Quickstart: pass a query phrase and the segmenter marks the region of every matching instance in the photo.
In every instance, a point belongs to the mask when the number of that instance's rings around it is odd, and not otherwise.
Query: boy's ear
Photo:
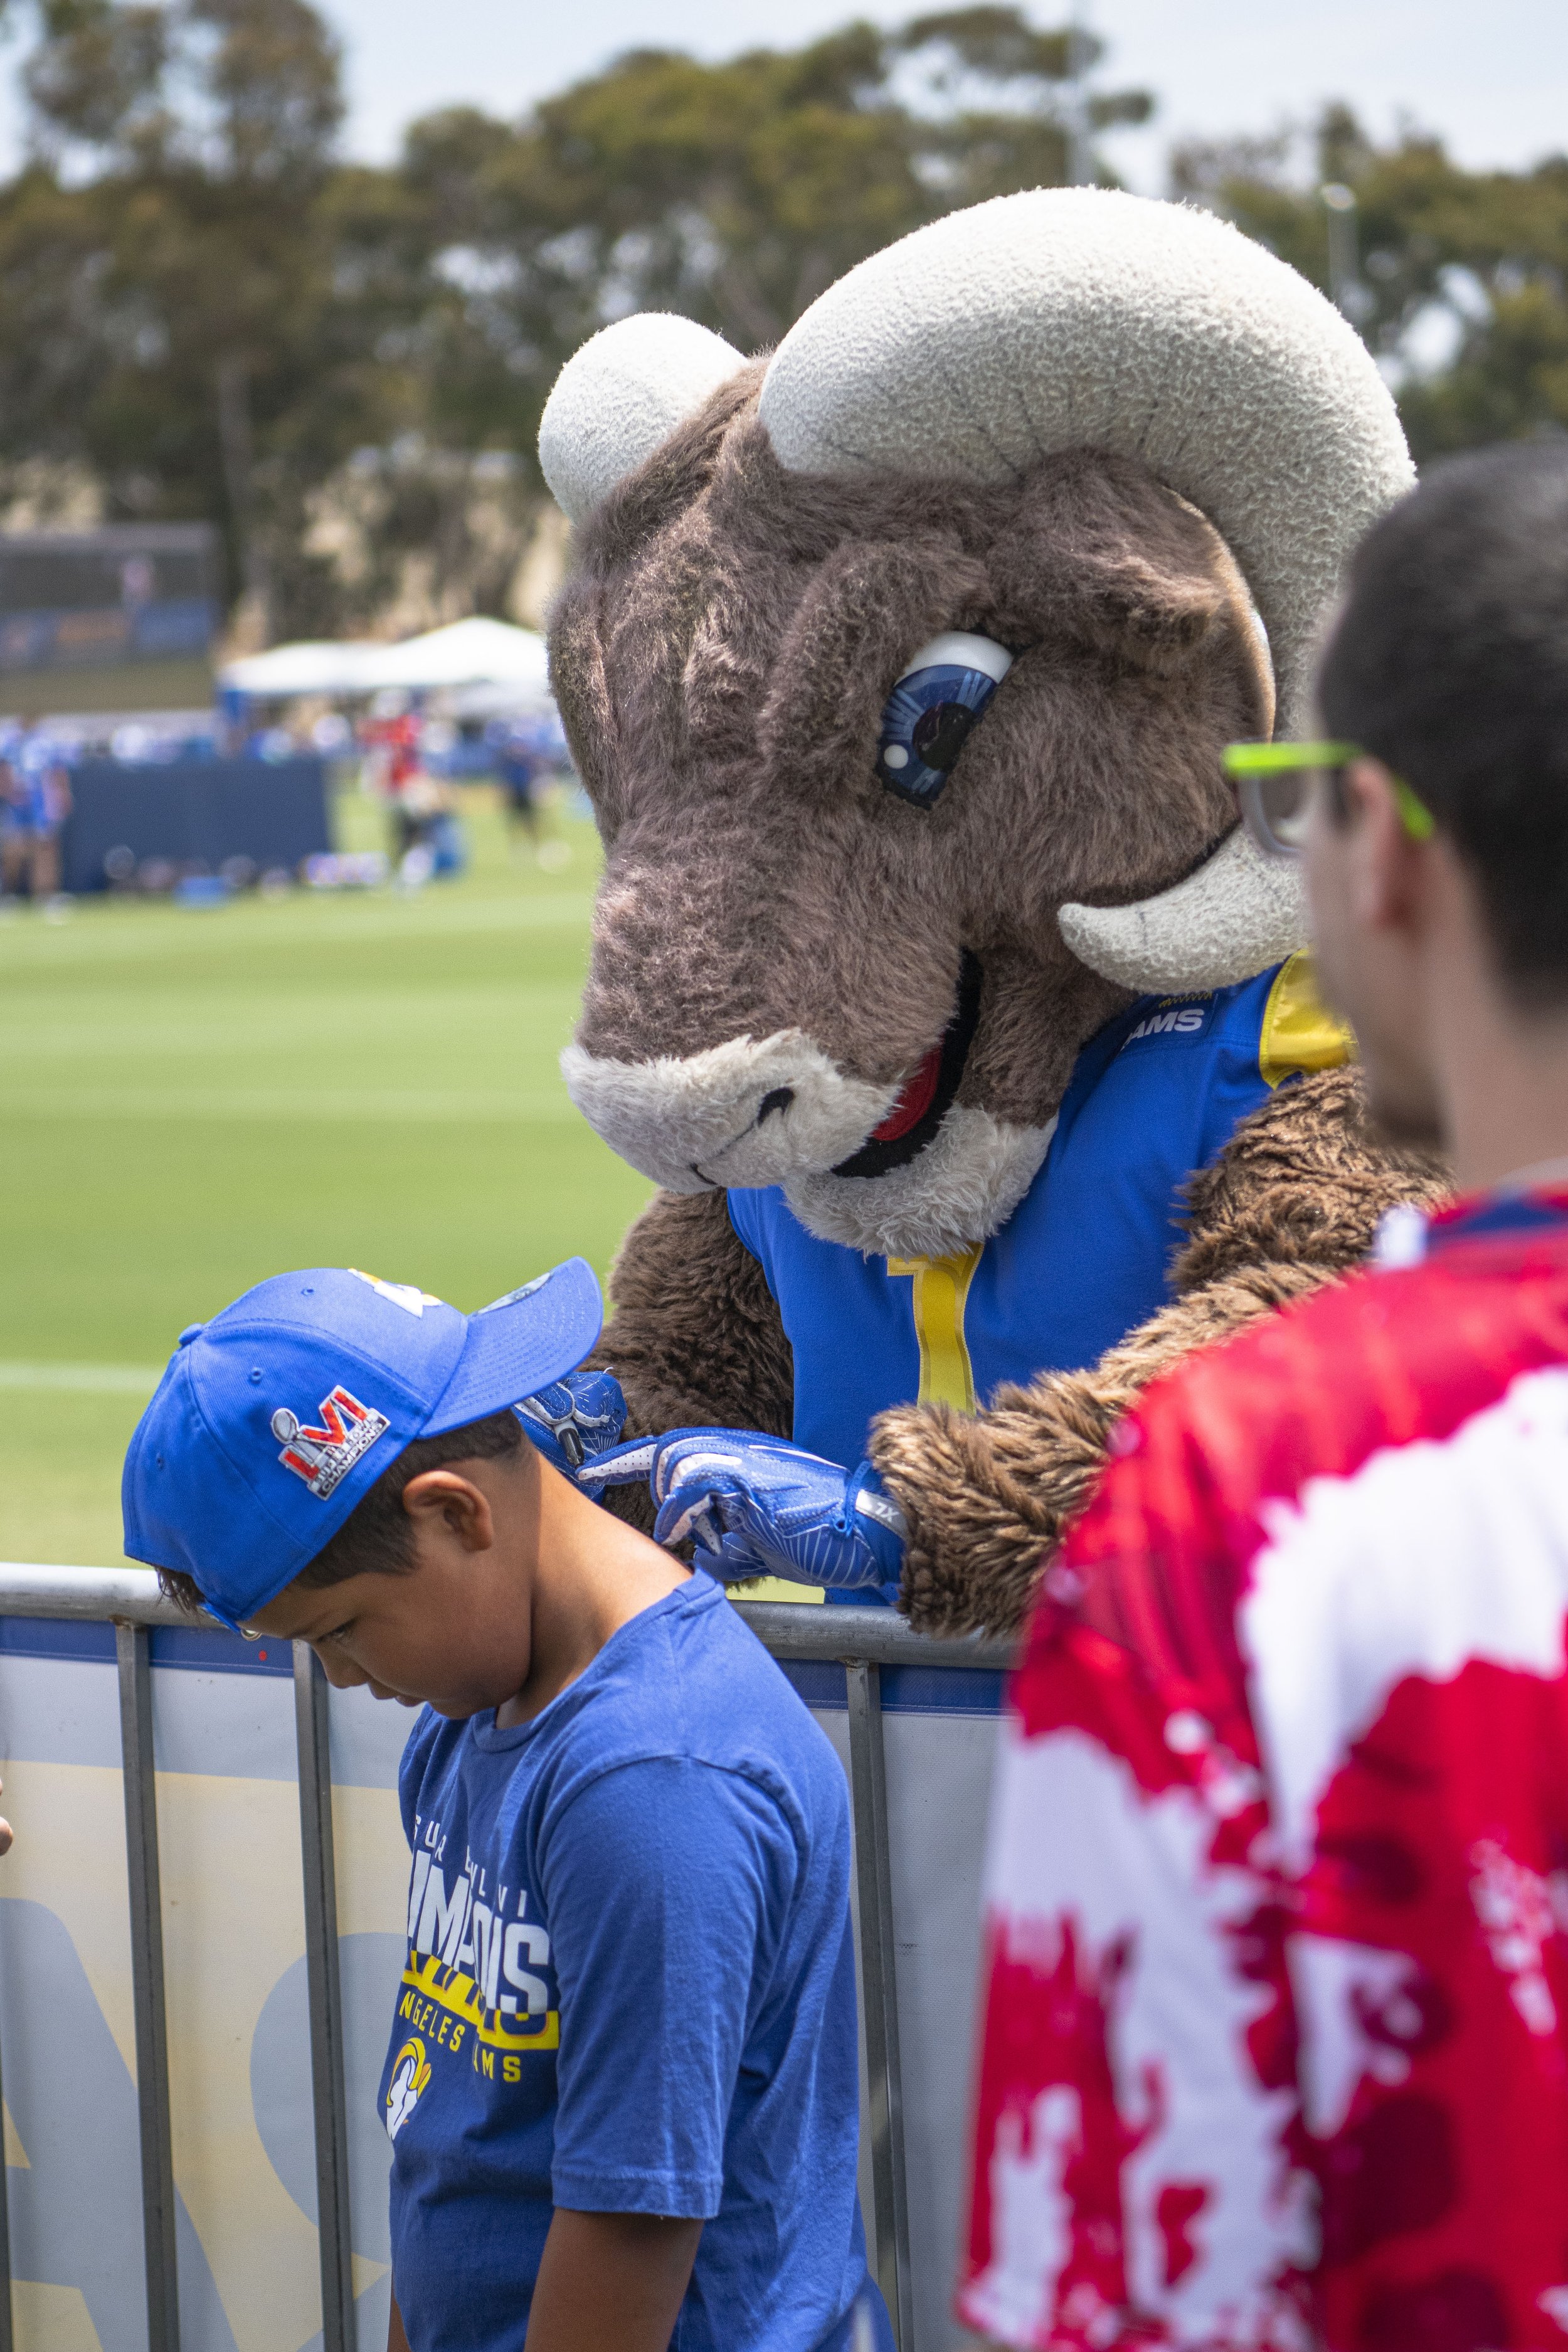
[[[476,1553],[491,1548],[495,1539],[494,1521],[488,1498],[479,1487],[450,1468],[436,1468],[415,1476],[403,1489],[402,1503],[417,1533],[438,1538],[443,1535],[455,1539],[463,1550]]]

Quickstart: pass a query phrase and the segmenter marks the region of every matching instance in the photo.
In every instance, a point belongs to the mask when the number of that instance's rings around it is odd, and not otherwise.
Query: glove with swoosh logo
[[[596,1499],[605,1484],[627,1483],[641,1473],[628,1472],[624,1478],[596,1476],[597,1461],[610,1451],[627,1452],[617,1445],[626,1417],[626,1402],[617,1380],[608,1371],[577,1370],[512,1406],[531,1443],[552,1465]]]
[[[870,1590],[897,1585],[903,1561],[905,1522],[868,1462],[850,1471],[776,1438],[728,1428],[694,1428],[668,1433],[640,1447],[617,1448],[619,1454],[643,1454],[657,1509],[656,1538],[669,1547],[689,1539],[696,1545],[696,1564],[724,1582],[768,1575],[838,1590]]]

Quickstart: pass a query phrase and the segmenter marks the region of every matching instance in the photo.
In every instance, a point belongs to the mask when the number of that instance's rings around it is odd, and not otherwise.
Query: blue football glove
[[[655,1441],[649,1483],[658,1508],[655,1536],[667,1546],[694,1540],[697,1565],[724,1581],[766,1575],[837,1589],[872,1589],[898,1583],[904,1556],[905,1522],[868,1462],[851,1472],[777,1439],[742,1431],[708,1427],[672,1432]]]
[[[605,1482],[595,1476],[595,1460],[617,1445],[626,1417],[626,1404],[616,1378],[607,1371],[577,1370],[512,1406],[530,1441],[550,1464],[590,1494],[595,1494]]]

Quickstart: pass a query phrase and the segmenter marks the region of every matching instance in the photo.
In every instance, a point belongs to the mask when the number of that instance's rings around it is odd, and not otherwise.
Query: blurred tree
[[[305,0],[176,0],[165,9],[99,0],[45,0],[22,81],[30,110],[30,161],[0,194],[0,459],[75,461],[98,478],[110,514],[217,517],[226,527],[233,585],[278,604],[279,620],[310,599],[312,563],[300,551],[310,488],[383,422],[393,379],[370,365],[362,307],[339,293],[334,226],[353,205],[331,156],[341,110],[336,45]]]
[[[430,597],[499,606],[541,494],[531,458],[539,413],[561,360],[605,319],[645,304],[677,308],[708,320],[747,349],[773,341],[836,276],[890,239],[953,205],[1091,166],[1094,129],[1147,115],[1146,95],[1092,89],[1100,47],[1080,34],[1036,32],[1017,7],[973,7],[921,16],[891,34],[858,24],[795,53],[758,51],[713,66],[658,50],[633,53],[510,125],[465,108],[416,122],[392,171],[342,165],[333,148],[342,110],[337,46],[309,0],[0,0],[0,17],[29,10],[34,38],[22,69],[31,152],[0,198],[0,467],[74,463],[99,481],[110,514],[217,516],[226,531],[233,590],[248,592],[271,633],[330,628],[386,604],[416,556]]]
[[[495,351],[502,370],[492,390],[515,404],[519,381],[612,315],[640,307],[668,307],[695,315],[747,349],[774,341],[814,299],[857,260],[937,214],[1005,190],[1063,181],[1079,131],[1148,116],[1147,93],[1091,94],[1085,79],[1102,52],[1087,36],[1033,31],[1020,8],[974,7],[920,17],[890,34],[859,23],[792,53],[757,50],[714,66],[668,51],[636,51],[540,107],[513,131],[468,109],[416,122],[406,139],[402,177],[423,202],[452,296],[448,332]]]
[[[1350,110],[1327,110],[1310,136],[1186,147],[1173,158],[1173,192],[1212,204],[1328,291],[1331,284],[1330,211],[1322,188],[1349,190],[1355,247],[1349,281],[1334,291],[1391,375],[1418,461],[1483,442],[1568,428],[1568,155],[1553,157],[1525,173],[1469,173],[1454,163],[1436,138],[1411,131],[1383,149],[1369,139]]]
[[[637,307],[666,307],[700,318],[747,350],[769,344],[845,268],[925,220],[994,194],[1108,172],[1093,152],[1099,131],[1148,117],[1148,95],[1100,86],[1101,47],[1079,30],[1038,31],[1019,6],[972,6],[923,14],[891,30],[856,22],[796,51],[755,50],[713,65],[665,50],[637,50],[509,124],[475,109],[449,109],[414,123],[392,168],[346,165],[335,150],[342,107],[337,44],[307,0],[0,0],[30,33],[20,76],[29,130],[25,165],[0,191],[0,488],[54,467],[96,482],[110,516],[213,516],[225,528],[232,583],[271,634],[331,631],[388,611],[500,610],[542,495],[532,456],[539,413],[561,362],[595,327]],[[1568,425],[1568,158],[1521,173],[1466,173],[1434,139],[1411,132],[1381,148],[1343,107],[1328,109],[1312,133],[1184,148],[1174,159],[1174,193],[1216,206],[1337,296],[1392,373],[1417,454]]]

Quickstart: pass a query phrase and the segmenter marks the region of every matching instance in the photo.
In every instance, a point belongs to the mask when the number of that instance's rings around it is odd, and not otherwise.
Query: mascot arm
[[[985,1411],[970,1419],[945,1406],[905,1407],[882,1414],[874,1425],[870,1456],[910,1528],[900,1604],[920,1629],[941,1634],[1014,1631],[1026,1613],[1044,1557],[1087,1502],[1099,1474],[1110,1428],[1146,1384],[1195,1348],[1209,1345],[1342,1274],[1367,1255],[1383,1213],[1400,1202],[1429,1207],[1444,1198],[1447,1180],[1435,1158],[1389,1147],[1369,1129],[1359,1072],[1337,1068],[1281,1089],[1238,1128],[1220,1159],[1190,1184],[1189,1239],[1173,1270],[1180,1296],[1086,1371],[1043,1375],[1028,1387],[1002,1386]]]
[[[722,1191],[684,1196],[660,1191],[631,1226],[613,1267],[607,1287],[613,1314],[588,1366],[615,1371],[626,1400],[626,1439],[697,1425],[725,1425],[788,1438],[793,1425],[793,1356],[762,1268],[734,1233]],[[651,1534],[655,1507],[645,1485],[608,1489],[605,1506]]]

